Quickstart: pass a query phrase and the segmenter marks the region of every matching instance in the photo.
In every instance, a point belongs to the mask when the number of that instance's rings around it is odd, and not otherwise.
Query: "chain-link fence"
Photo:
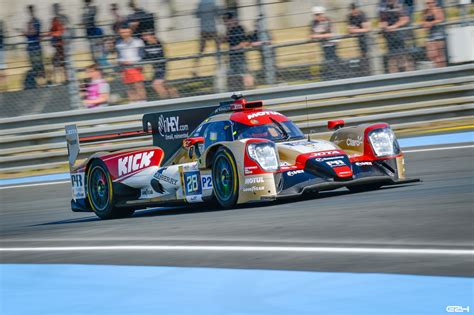
[[[219,13],[225,27],[223,34],[201,32],[201,36],[211,48],[202,53],[196,52],[197,41],[161,43],[150,27],[142,27],[142,32],[135,34],[129,23],[117,24],[114,35],[90,32],[85,36],[72,28],[56,38],[52,30],[38,41],[42,46],[35,48],[30,41],[4,45],[7,55],[6,69],[2,71],[0,117],[12,117],[31,114],[101,106],[116,106],[129,103],[251,89],[278,85],[297,84],[437,67],[447,66],[449,50],[446,44],[446,29],[472,22],[472,5],[466,8],[433,6],[419,11],[409,12],[396,1],[387,0],[379,2],[377,14],[369,16],[364,13],[364,6],[346,9],[347,18],[333,21],[324,7],[315,7],[307,15],[308,26],[267,30],[268,19],[275,19],[279,16],[265,17],[263,6],[259,7],[253,33],[241,27],[242,16],[232,12]],[[146,24],[150,17],[142,16],[138,23]]]

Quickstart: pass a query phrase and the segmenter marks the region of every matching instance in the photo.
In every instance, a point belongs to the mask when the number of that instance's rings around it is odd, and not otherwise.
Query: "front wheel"
[[[239,183],[237,168],[235,161],[230,151],[224,148],[220,148],[215,154],[212,165],[212,178],[215,198],[219,205],[225,208],[230,208],[236,205],[238,199]]]
[[[105,164],[101,161],[96,159],[92,161],[87,173],[87,189],[88,199],[92,209],[99,218],[104,219],[110,219],[128,217],[132,216],[134,212],[134,209],[124,208],[116,208],[114,205],[114,198],[112,181],[108,170]]]

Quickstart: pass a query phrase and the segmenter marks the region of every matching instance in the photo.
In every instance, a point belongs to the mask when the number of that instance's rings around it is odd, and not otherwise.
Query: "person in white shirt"
[[[116,46],[118,53],[118,61],[122,68],[122,75],[123,83],[128,86],[127,94],[130,101],[141,101],[146,100],[146,93],[144,85],[144,77],[141,67],[135,64],[140,61],[141,62],[144,44],[142,40],[132,36],[132,31],[128,25],[122,25],[119,30],[119,34],[121,38],[118,42]]]

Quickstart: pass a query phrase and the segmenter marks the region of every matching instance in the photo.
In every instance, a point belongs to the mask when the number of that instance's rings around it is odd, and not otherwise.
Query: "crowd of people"
[[[150,64],[153,69],[151,86],[161,99],[179,97],[178,90],[166,82],[166,58],[164,45],[157,35],[155,15],[138,6],[134,0],[129,1],[128,7],[132,13],[122,16],[118,3],[110,4],[110,16],[114,19],[109,26],[100,26],[97,21],[98,9],[93,0],[84,0],[81,21],[89,47],[93,62],[85,71],[90,82],[84,90],[84,106],[89,107],[105,106],[109,103],[110,87],[107,81],[103,78],[102,69],[113,66],[119,66],[122,82],[127,88],[127,96],[130,101],[142,101],[147,99],[145,84],[144,65]],[[213,0],[200,0],[194,13],[199,23],[199,55],[194,61],[193,75],[197,76],[201,56],[204,52],[209,41],[213,42],[219,56],[223,42],[228,44],[228,77],[238,77],[246,89],[255,86],[255,80],[248,68],[246,60],[246,48],[260,46],[271,43],[271,35],[260,28],[257,22],[253,32],[248,33],[240,22],[236,1],[229,1],[225,9],[219,8]],[[26,48],[31,66],[25,77],[25,88],[35,87],[38,80],[44,83],[67,82],[67,76],[65,64],[65,45],[70,36],[81,36],[74,33],[69,19],[63,12],[60,3],[55,3],[52,7],[53,17],[46,32],[36,13],[35,6],[30,4],[27,8],[29,19],[24,29],[16,30],[26,38]],[[387,68],[389,72],[414,70],[414,62],[407,50],[407,40],[414,34],[405,27],[414,25],[414,0],[380,0],[378,8],[379,16],[378,28],[386,42],[387,54]],[[445,19],[443,9],[436,0],[425,0],[425,8],[421,13],[422,19],[421,26],[427,30],[426,54],[436,67],[446,66],[444,28],[440,25]],[[324,7],[315,5],[312,9],[313,18],[310,25],[310,39],[315,41],[320,45],[324,62],[339,62],[338,49],[339,41],[333,28],[332,20]],[[355,3],[351,3],[347,14],[347,32],[357,39],[361,59],[369,59],[370,48],[369,33],[375,29],[363,9]],[[44,40],[48,40],[54,49],[52,59],[53,71],[45,71],[43,48]],[[0,74],[5,67],[3,48],[3,25],[0,20]],[[218,21],[222,21],[226,31],[223,35],[218,32]],[[110,62],[113,53],[115,62]]]

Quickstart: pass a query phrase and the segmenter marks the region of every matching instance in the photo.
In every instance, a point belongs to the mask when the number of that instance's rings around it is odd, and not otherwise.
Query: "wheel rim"
[[[92,171],[90,177],[90,199],[93,204],[95,209],[99,211],[106,209],[109,203],[109,193],[108,178],[106,172],[100,167],[95,167]]]
[[[217,160],[215,166],[216,173],[215,180],[215,190],[217,195],[219,199],[223,201],[227,201],[232,198],[234,187],[234,175],[232,171],[232,166],[229,160],[223,156],[219,156]]]

